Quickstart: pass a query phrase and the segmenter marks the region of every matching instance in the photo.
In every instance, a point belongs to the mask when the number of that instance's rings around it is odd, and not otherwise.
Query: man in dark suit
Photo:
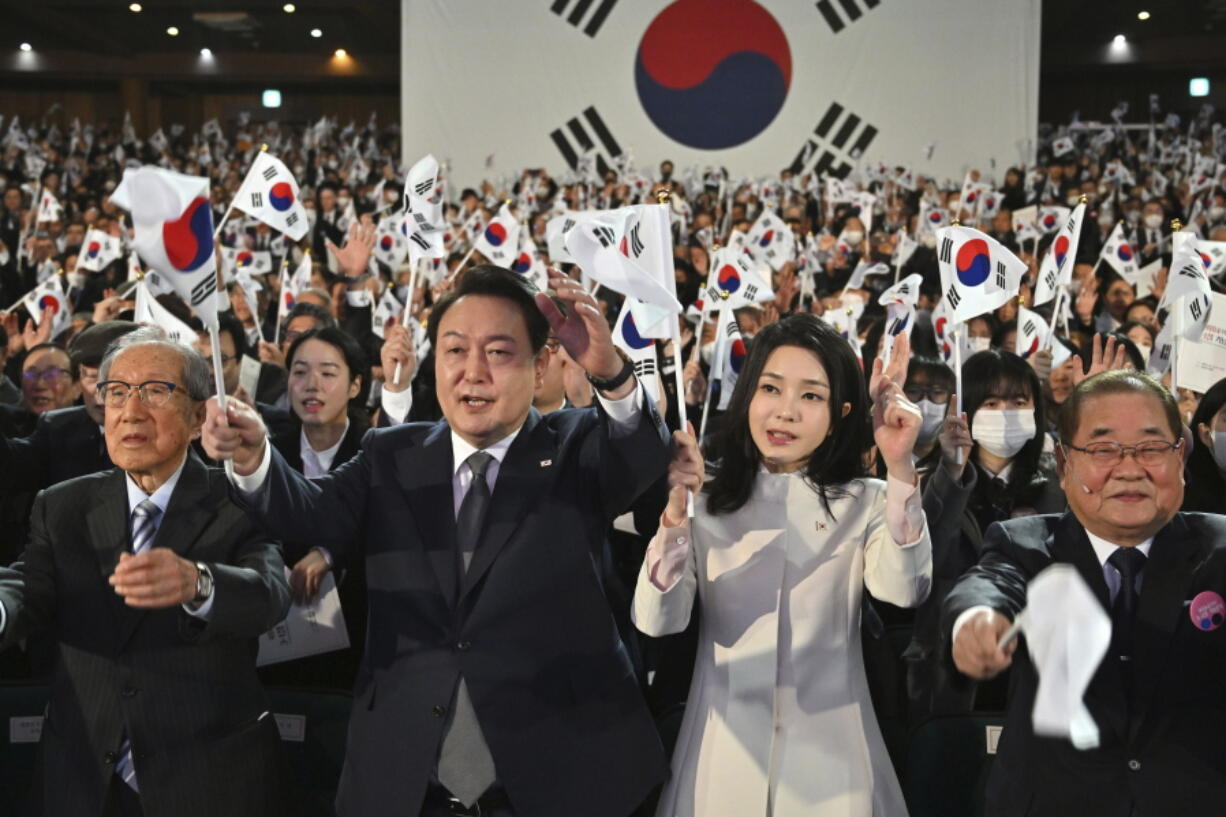
[[[343,816],[385,814],[392,803],[404,814],[626,817],[661,783],[667,765],[601,585],[599,562],[607,524],[666,471],[669,451],[659,412],[633,377],[633,368],[612,346],[609,327],[594,300],[578,283],[556,273],[550,279],[568,314],[507,269],[474,267],[432,312],[429,335],[436,353],[435,374],[444,420],[434,424],[411,423],[368,433],[360,453],[338,470],[312,481],[294,472],[267,446],[263,430],[251,412],[236,406],[226,426],[212,401],[203,436],[211,457],[232,457],[239,487],[260,523],[287,539],[308,539],[329,548],[340,564],[364,555],[369,595],[368,635],[356,689],[337,810]],[[599,408],[561,411],[542,417],[530,404],[547,364],[549,327],[588,374],[601,395]]]
[[[1072,513],[1014,519],[989,527],[981,562],[961,579],[944,603],[944,627],[952,636],[952,657],[959,670],[973,678],[986,680],[1014,662],[1006,721],[988,786],[988,814],[1094,817],[1164,817],[1218,813],[1226,799],[1226,755],[1219,749],[1226,730],[1226,627],[1226,517],[1178,512],[1183,499],[1182,458],[1187,446],[1176,401],[1158,383],[1136,372],[1116,369],[1085,379],[1065,403],[1060,423],[1059,470]],[[1074,565],[1113,620],[1112,642],[1084,697],[1100,732],[1100,747],[1081,752],[1068,739],[1035,736],[1031,720],[1038,679],[1030,656],[1014,643],[1000,650],[997,643],[1026,602],[1027,582],[1055,561]]]
[[[50,699],[43,728],[37,801],[47,815],[261,816],[280,813],[278,732],[254,670],[258,636],[283,619],[290,601],[280,550],[232,503],[223,473],[205,468],[189,451],[189,442],[199,433],[209,382],[207,365],[196,352],[168,341],[158,329],[139,329],[120,338],[103,361],[98,389],[105,406],[106,441],[115,469],[61,483],[38,495],[32,515],[30,542],[20,563],[0,572],[0,645],[9,646],[27,636],[48,638],[55,646]]]

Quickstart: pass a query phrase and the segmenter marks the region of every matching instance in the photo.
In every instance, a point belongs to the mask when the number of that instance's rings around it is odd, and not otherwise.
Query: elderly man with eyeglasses
[[[21,561],[0,572],[0,648],[27,638],[41,638],[51,646],[50,700],[42,732],[38,801],[46,814],[218,816],[280,814],[278,731],[254,668],[258,637],[284,618],[290,602],[279,546],[259,530],[231,500],[223,472],[204,465],[188,448],[200,432],[210,380],[206,363],[194,349],[168,341],[160,330],[144,327],[120,336],[102,359],[95,392],[104,412],[104,437],[115,468],[63,482],[40,493],[33,507],[29,542]]]
[[[1183,465],[1189,443],[1174,397],[1156,381],[1135,371],[1109,370],[1078,384],[1062,408],[1057,455],[1060,479],[1070,507],[1067,513],[1015,519],[989,527],[980,563],[962,578],[944,602],[943,619],[956,667],[971,678],[989,679],[1013,663],[1007,718],[988,785],[987,812],[993,815],[1076,815],[1080,817],[1140,817],[1218,813],[1226,799],[1226,755],[1220,748],[1226,729],[1226,546],[1226,516],[1179,512],[1184,494]],[[1097,749],[1079,750],[1067,739],[1035,736],[1031,720],[1037,688],[1037,674],[1027,650],[1013,642],[1001,650],[997,644],[1025,603],[1028,581],[1056,561],[1074,565],[1112,619],[1112,641],[1083,698],[1102,734]]]

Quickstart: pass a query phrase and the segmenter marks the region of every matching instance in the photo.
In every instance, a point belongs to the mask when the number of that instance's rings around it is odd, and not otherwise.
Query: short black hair
[[[240,359],[249,352],[249,344],[244,326],[231,309],[223,312],[218,312],[218,329],[219,335],[223,332],[229,334],[233,341],[235,349],[235,355]]]
[[[520,311],[525,321],[533,353],[537,353],[545,345],[550,329],[548,322],[537,307],[535,295],[538,291],[526,278],[502,267],[487,264],[474,267],[464,272],[457,287],[441,299],[434,307],[429,317],[427,333],[432,347],[436,346],[438,327],[446,313],[459,299],[471,295],[478,295],[502,298],[512,302]]]
[[[79,380],[81,365],[95,368],[99,367],[107,349],[114,340],[140,327],[132,321],[112,320],[91,325],[74,336],[68,346],[67,351],[69,355],[71,376],[75,380]]]
[[[336,320],[330,312],[322,307],[312,303],[299,301],[292,307],[285,320],[286,325],[297,317],[306,316],[315,319],[318,324],[317,328],[329,327],[334,329],[337,325]]]
[[[1172,434],[1176,441],[1182,438],[1183,423],[1177,400],[1159,381],[1140,371],[1113,369],[1090,376],[1077,385],[1062,406],[1058,420],[1058,432],[1061,443],[1066,446],[1071,444],[1079,426],[1081,405],[1086,400],[1094,397],[1133,393],[1148,394],[1160,402]]]

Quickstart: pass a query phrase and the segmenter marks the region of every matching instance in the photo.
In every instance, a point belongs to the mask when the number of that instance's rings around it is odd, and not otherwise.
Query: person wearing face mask
[[[1220,514],[1226,509],[1226,378],[1217,382],[1203,395],[1191,420],[1193,447],[1185,468],[1185,496],[1182,511],[1196,511]]]
[[[1153,349],[1157,333],[1151,325],[1134,320],[1123,323],[1117,331],[1117,335],[1121,335],[1133,344],[1140,356],[1141,360],[1147,364]],[[1147,366],[1143,365],[1137,368],[1143,372]]]
[[[1045,450],[1047,424],[1037,375],[1029,364],[1012,353],[994,349],[973,355],[963,364],[963,414],[956,414],[956,397],[951,397],[939,437],[941,463],[924,483],[923,502],[933,541],[933,590],[929,600],[917,610],[912,640],[903,655],[907,668],[910,722],[916,725],[932,715],[965,713],[975,708],[991,708],[1004,700],[1003,682],[980,688],[952,670],[941,647],[940,606],[945,593],[978,561],[987,527],[996,522],[1037,513],[1055,513],[1065,509],[1065,500],[1055,476],[1055,461]]]
[[[992,343],[992,339],[997,329],[997,323],[994,317],[988,314],[984,314],[971,319],[966,323],[967,339],[967,346],[972,354],[990,350]]]
[[[1164,255],[1169,255],[1171,250],[1169,245],[1170,227],[1161,203],[1151,200],[1143,206],[1134,244],[1140,247],[1139,266],[1143,267]]]

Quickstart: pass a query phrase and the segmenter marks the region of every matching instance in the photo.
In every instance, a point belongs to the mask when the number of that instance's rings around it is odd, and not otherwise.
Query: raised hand
[[[373,224],[355,223],[349,227],[348,235],[343,248],[339,248],[328,239],[325,243],[327,248],[337,260],[343,276],[351,278],[357,278],[366,272],[375,241],[376,228]]]
[[[1073,355],[1074,365],[1072,375],[1074,387],[1090,376],[1106,371],[1124,369],[1128,358],[1126,348],[1113,337],[1107,337],[1105,343],[1101,334],[1096,333],[1091,342],[1091,361],[1087,371],[1079,355]]]
[[[973,444],[966,412],[956,413],[957,395],[951,394],[947,408],[947,412],[938,436],[942,462],[950,476],[955,480],[959,480],[968,460]]]
[[[687,496],[691,491],[696,493],[700,491],[704,480],[705,466],[692,423],[687,423],[687,431],[674,431],[674,454],[668,472],[669,500],[661,521],[665,527],[678,527],[687,520]]]
[[[398,325],[387,326],[384,342],[380,352],[380,358],[384,376],[384,389],[392,393],[402,392],[409,387],[416,367],[416,363],[411,334],[406,327]],[[398,382],[394,382],[393,378],[399,364],[400,378]]]
[[[1075,301],[1075,310],[1078,317],[1083,323],[1088,323],[1092,320],[1094,309],[1098,299],[1099,282],[1096,276],[1090,275],[1082,284]]]
[[[623,360],[614,347],[610,329],[593,296],[584,290],[581,283],[552,268],[549,272],[550,291],[565,304],[567,312],[563,315],[551,298],[543,293],[536,293],[537,305],[571,358],[594,378],[607,379],[614,377],[623,368]],[[632,377],[618,392],[610,396],[614,399],[628,395],[635,385]]]
[[[922,424],[922,411],[906,397],[902,388],[910,355],[909,340],[905,335],[899,335],[895,340],[889,365],[884,365],[879,357],[874,362],[869,395],[871,400],[874,437],[878,450],[890,473],[902,481],[915,482],[915,472],[912,455]]]
[[[267,431],[258,413],[251,407],[240,401],[228,400],[224,417],[216,397],[211,397],[206,404],[206,418],[202,428],[202,444],[207,454],[218,461],[233,460],[235,473],[248,477],[257,470],[264,454],[264,448],[267,443]]]

